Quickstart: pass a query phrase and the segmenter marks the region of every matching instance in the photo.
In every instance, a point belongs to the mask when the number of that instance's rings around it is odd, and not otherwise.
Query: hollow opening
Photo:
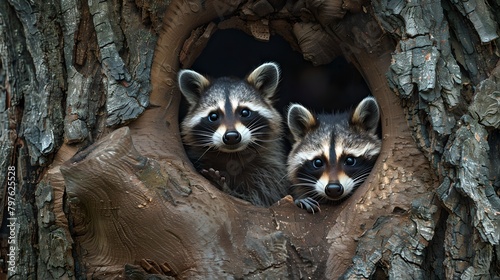
[[[242,79],[258,66],[266,62],[276,62],[281,68],[281,77],[276,97],[275,107],[286,121],[286,111],[291,103],[299,103],[317,113],[328,113],[346,111],[354,107],[366,97],[371,95],[370,89],[362,76],[357,69],[344,58],[339,56],[327,65],[315,66],[310,62],[304,59],[302,53],[296,50],[284,39],[278,35],[272,35],[268,42],[259,41],[239,29],[222,29],[213,33],[206,45],[193,62],[188,68],[210,78],[216,78],[228,76]],[[286,139],[285,143],[286,155],[291,150],[292,138],[291,134],[285,124]],[[179,113],[180,123],[186,115],[188,106],[183,96]]]

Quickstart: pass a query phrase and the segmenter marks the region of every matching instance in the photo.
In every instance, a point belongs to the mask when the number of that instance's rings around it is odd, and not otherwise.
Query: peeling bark
[[[490,147],[498,146],[498,140],[494,136],[498,127],[493,116],[500,104],[495,92],[499,57],[494,54],[498,38],[498,23],[492,23],[492,14],[498,14],[498,6],[488,6],[483,2],[444,2],[412,6],[402,4],[396,7],[382,5],[378,2],[374,2],[375,11],[385,29],[390,32],[395,31],[401,47],[394,55],[389,78],[391,85],[406,102],[410,123],[416,138],[440,176],[441,185],[436,192],[448,213],[444,233],[444,245],[435,243],[431,250],[444,252],[443,270],[434,272],[438,277],[448,279],[460,277],[492,277],[499,274],[491,253],[500,241],[499,230],[500,224],[498,182],[499,170],[491,165],[491,161],[498,162],[499,152],[490,152]],[[415,14],[407,14],[408,9],[422,11],[423,18],[428,20],[418,24],[412,24]],[[470,84],[477,85],[476,91],[471,93]],[[406,22],[399,21],[401,15]],[[493,45],[479,43],[492,43],[496,41]],[[482,16],[479,20],[478,11]],[[473,13],[464,17],[469,12]]]
[[[105,76],[103,80],[105,84],[107,98],[106,102],[107,112],[107,126],[113,126],[125,123],[138,117],[144,110],[148,104],[149,82],[149,69],[143,65],[149,65],[152,58],[152,48],[155,42],[151,35],[146,32],[142,35],[135,31],[128,18],[122,18],[121,15],[112,16],[113,10],[112,2],[108,2],[90,1],[89,8],[93,21],[99,48],[100,60]],[[131,56],[137,55],[140,60],[129,63],[129,67],[135,68],[137,72],[131,74],[128,69],[119,53],[123,47],[119,45],[127,42]],[[127,8],[130,8],[131,2],[124,2],[123,12],[128,15],[132,15],[135,13],[127,12]],[[117,26],[118,22],[125,21],[124,26]],[[136,45],[137,39],[141,40],[141,43]],[[139,18],[136,18],[135,24],[139,23]],[[112,21],[109,19],[116,19],[119,21]],[[141,53],[140,49],[147,50]],[[126,32],[126,36],[121,32]]]

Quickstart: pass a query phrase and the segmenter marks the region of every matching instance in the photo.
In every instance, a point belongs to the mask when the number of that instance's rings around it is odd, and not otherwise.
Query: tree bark
[[[415,279],[500,278],[500,91],[499,36],[500,4],[486,1],[416,3],[412,2],[306,1],[87,1],[66,0],[43,2],[0,0],[0,160],[2,203],[1,271],[11,279],[156,278],[165,279],[219,278],[272,279],[363,279],[368,278]],[[296,207],[288,196],[269,208],[256,207],[221,192],[195,171],[183,151],[178,124],[180,95],[175,82],[178,69],[190,67],[215,31],[235,27],[264,42],[274,33],[281,36],[315,65],[327,64],[340,54],[359,69],[381,107],[383,148],[370,177],[345,203],[324,207],[319,214],[311,215]],[[12,235],[15,241],[13,262],[9,263]],[[7,186],[15,176],[17,185],[13,193]],[[9,209],[9,199],[16,202]],[[15,217],[15,227],[8,227]]]

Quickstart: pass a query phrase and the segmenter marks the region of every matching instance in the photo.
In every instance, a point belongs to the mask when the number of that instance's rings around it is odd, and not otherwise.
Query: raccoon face
[[[295,198],[299,200],[306,199],[305,204],[310,204],[311,198],[315,201],[313,204],[330,201],[340,201],[348,197],[368,176],[380,152],[381,142],[377,135],[377,128],[380,117],[379,108],[374,98],[367,97],[350,113],[346,113],[326,115],[315,115],[301,105],[295,104],[290,107],[288,113],[288,124],[295,141],[293,148],[288,159],[288,175],[291,182]]]
[[[245,80],[241,80],[224,77],[211,81],[193,70],[180,70],[178,77],[179,89],[189,102],[189,111],[182,123],[182,131],[184,143],[190,146],[200,147],[206,150],[212,149],[227,153],[239,152],[251,147],[256,149],[264,145],[266,141],[274,140],[281,131],[281,118],[279,114],[272,106],[272,99],[276,91],[279,81],[279,67],[273,63],[265,63],[249,74]]]

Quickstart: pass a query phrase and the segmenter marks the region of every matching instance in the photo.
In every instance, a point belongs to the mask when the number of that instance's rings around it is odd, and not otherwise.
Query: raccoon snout
[[[343,194],[344,190],[343,186],[339,183],[329,183],[325,188],[325,193],[330,197],[335,199],[340,197]]]
[[[241,134],[237,131],[233,130],[231,131],[227,131],[223,136],[223,142],[228,145],[232,145],[240,143],[241,139]]]

